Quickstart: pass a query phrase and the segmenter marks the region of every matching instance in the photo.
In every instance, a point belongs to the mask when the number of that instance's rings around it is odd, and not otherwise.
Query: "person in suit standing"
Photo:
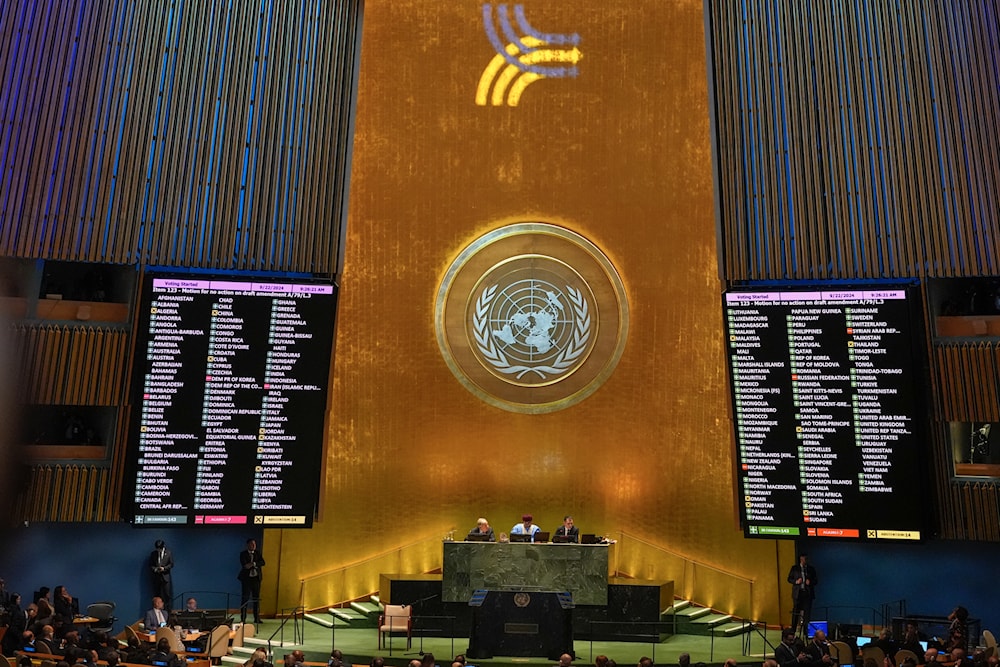
[[[807,554],[801,553],[797,564],[792,566],[786,580],[793,585],[792,591],[793,603],[791,631],[795,634],[801,620],[802,628],[806,631],[810,619],[812,604],[815,597],[815,587],[818,582],[816,570],[807,560]]]
[[[171,551],[166,546],[162,539],[157,539],[154,545],[154,550],[150,553],[149,564],[153,589],[153,595],[162,599],[164,603],[164,607],[168,612],[171,608],[172,594],[172,586],[171,571],[174,565]]]
[[[265,564],[264,559],[257,550],[256,541],[252,537],[246,541],[246,549],[239,554],[240,570],[237,578],[241,581],[241,622],[246,622],[248,604],[252,604],[253,610],[254,622],[258,624],[261,622],[259,608],[259,604],[261,580],[261,569]]]

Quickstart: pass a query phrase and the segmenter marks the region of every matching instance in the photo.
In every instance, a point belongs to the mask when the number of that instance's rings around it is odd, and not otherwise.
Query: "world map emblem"
[[[546,223],[519,223],[499,228],[479,238],[460,251],[442,280],[435,309],[436,334],[444,357],[453,373],[468,389],[490,404],[515,412],[542,413],[567,408],[595,392],[613,370],[623,350],[628,328],[628,307],[623,284],[609,259],[591,241],[565,228]]]

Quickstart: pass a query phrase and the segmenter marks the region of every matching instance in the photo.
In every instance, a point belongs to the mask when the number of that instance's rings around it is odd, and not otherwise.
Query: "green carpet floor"
[[[257,630],[257,641],[271,639],[274,662],[279,667],[283,655],[297,648],[304,651],[308,661],[325,662],[333,648],[339,648],[354,664],[368,664],[373,656],[380,655],[393,665],[405,665],[411,658],[420,658],[420,651],[433,653],[439,666],[448,667],[454,654],[465,653],[468,647],[468,637],[427,636],[422,639],[414,635],[412,647],[407,650],[405,637],[393,636],[391,646],[379,650],[376,628],[351,628],[338,626],[332,630],[308,621],[300,624],[297,633],[289,620],[282,629],[281,620],[266,620]],[[642,655],[652,657],[657,665],[676,665],[680,653],[690,653],[693,664],[720,665],[728,658],[735,658],[741,666],[759,667],[765,651],[772,652],[760,634],[752,633],[747,647],[746,637],[716,637],[696,635],[675,635],[659,643],[617,642],[575,640],[576,665],[592,665],[596,655],[606,655],[624,667],[635,666]],[[553,661],[543,658],[498,657],[470,662],[479,665],[551,665]],[[779,642],[778,630],[768,630],[766,636],[772,646]]]

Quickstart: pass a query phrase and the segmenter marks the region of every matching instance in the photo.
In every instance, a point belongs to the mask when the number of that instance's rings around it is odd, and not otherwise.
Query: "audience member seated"
[[[789,627],[785,627],[782,632],[782,640],[775,649],[774,656],[780,667],[797,667],[798,665],[810,662],[810,658],[804,651],[804,647],[800,646],[795,631]]]
[[[45,652],[53,655],[58,646],[58,642],[54,636],[54,628],[50,625],[43,625],[40,634],[36,637],[43,642],[51,649]]]
[[[830,654],[825,632],[821,630],[816,630],[812,640],[806,645],[804,653],[809,657],[809,664],[815,667],[827,667],[835,664]]]
[[[125,654],[125,662],[129,663],[144,664],[150,664],[151,652],[148,647],[136,637],[129,637]]]
[[[150,657],[150,663],[156,667],[181,667],[183,663],[181,659],[171,651],[169,639],[162,638],[156,643],[156,648]]]
[[[144,625],[147,632],[153,634],[158,627],[166,627],[169,615],[164,608],[164,601],[159,597],[152,597],[152,608],[145,613],[144,620]]]
[[[301,667],[305,661],[305,657],[303,651],[299,650],[295,650],[290,653],[285,655],[284,661],[285,667]]]
[[[81,646],[79,631],[71,630],[65,634],[60,642],[60,646],[56,653],[58,655],[69,655],[72,649],[80,648]]]
[[[883,629],[880,633],[878,639],[875,640],[870,644],[881,649],[885,655],[890,655],[894,656],[899,648],[893,639],[891,631],[888,629]]]
[[[118,644],[106,631],[99,631],[94,633],[90,647],[96,651],[99,660],[107,661],[113,655],[116,661],[119,659]]]
[[[342,651],[338,649],[334,649],[331,653],[328,662],[328,667],[344,667],[345,664]]]
[[[267,651],[262,647],[258,647],[244,663],[244,667],[253,667],[253,666],[267,661]]]
[[[21,639],[19,648],[22,650],[32,652],[37,652],[37,650],[34,633],[30,630],[25,630],[21,635]]]

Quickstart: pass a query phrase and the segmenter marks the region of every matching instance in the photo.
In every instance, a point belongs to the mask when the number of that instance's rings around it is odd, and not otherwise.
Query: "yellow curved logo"
[[[478,106],[517,106],[526,87],[543,78],[575,78],[578,74],[577,63],[583,58],[578,46],[580,37],[575,34],[552,34],[542,33],[532,28],[525,18],[522,5],[513,5],[513,13],[517,26],[525,34],[521,35],[514,31],[507,6],[503,4],[498,5],[495,19],[492,6],[488,3],[483,5],[483,21],[486,34],[496,53],[482,73],[477,88],[475,101]]]

